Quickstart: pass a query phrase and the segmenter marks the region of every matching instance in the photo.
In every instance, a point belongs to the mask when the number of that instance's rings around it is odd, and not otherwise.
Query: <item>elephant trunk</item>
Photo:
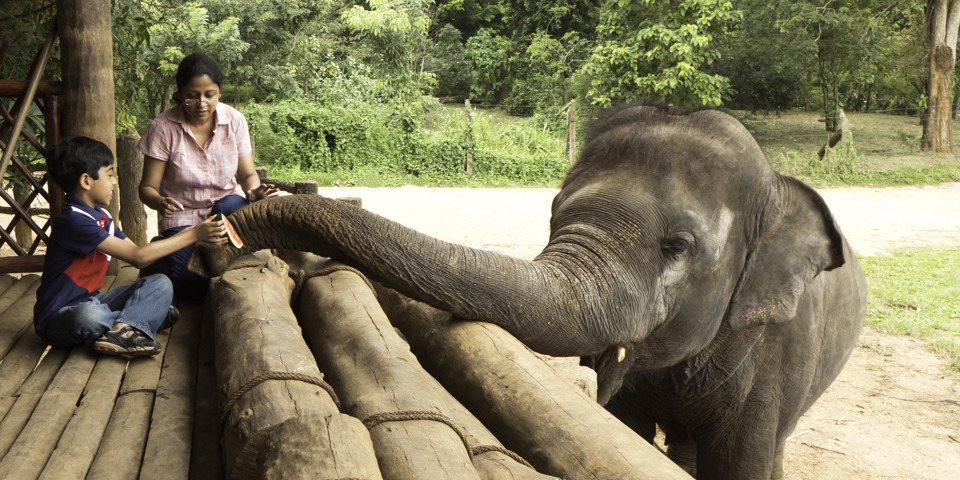
[[[601,351],[609,345],[608,340],[588,325],[595,324],[594,300],[577,294],[573,285],[585,283],[583,277],[571,282],[573,270],[553,260],[528,261],[497,253],[444,242],[352,205],[322,196],[295,195],[268,199],[250,205],[229,216],[229,220],[245,242],[242,251],[227,245],[213,247],[197,245],[188,268],[207,277],[219,275],[233,257],[265,248],[278,248],[308,251],[356,266],[376,280],[410,297],[468,320],[486,321],[499,325],[535,351],[554,356],[579,356]]]

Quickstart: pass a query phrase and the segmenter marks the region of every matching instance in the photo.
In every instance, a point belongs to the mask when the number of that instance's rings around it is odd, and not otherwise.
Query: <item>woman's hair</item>
[[[181,89],[194,78],[206,75],[219,87],[222,87],[223,78],[223,74],[217,62],[211,57],[203,53],[193,53],[183,58],[178,66],[176,74],[176,83],[178,92]]]

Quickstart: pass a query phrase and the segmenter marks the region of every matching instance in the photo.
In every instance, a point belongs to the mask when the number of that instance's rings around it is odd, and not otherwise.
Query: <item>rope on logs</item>
[[[463,443],[471,460],[476,456],[489,452],[498,452],[529,468],[534,469],[532,465],[516,453],[498,445],[482,445],[471,448],[462,430],[448,417],[440,413],[424,411],[402,411],[374,414],[369,416],[362,422],[368,430],[382,423],[395,421],[424,420],[436,421],[445,424],[455,431]],[[321,387],[330,395],[339,411],[341,408],[340,402],[332,386],[320,378],[314,377],[292,372],[273,371],[259,375],[248,381],[229,397],[222,412],[220,421],[223,426],[231,409],[236,401],[251,389],[268,380],[292,380],[301,381]],[[369,279],[361,272],[355,268],[341,263],[334,263],[319,269],[304,271],[300,271],[295,280],[297,285],[302,285],[307,279],[318,276],[325,276],[338,271],[347,271],[355,273],[369,286],[372,291],[376,291]],[[253,267],[262,265],[251,261],[249,265],[244,264],[232,265],[230,268]]]
[[[338,410],[340,410],[341,406],[338,398],[332,386],[320,378],[294,372],[276,371],[271,371],[259,375],[245,382],[239,389],[229,396],[222,411],[220,421],[221,426],[225,424],[227,418],[233,406],[242,396],[255,387],[264,382],[270,380],[278,380],[287,381],[291,380],[304,382],[310,384],[315,385],[323,389],[330,395]]]
[[[471,448],[462,430],[448,417],[440,413],[424,411],[400,411],[402,412],[381,413],[372,415],[363,420],[363,424],[370,430],[375,426],[385,422],[395,421],[418,420],[430,420],[439,422],[445,424],[455,431],[463,443],[472,462],[474,457],[487,452],[493,451],[501,453],[531,469],[535,470],[533,466],[517,454],[501,446],[495,445],[483,445]]]

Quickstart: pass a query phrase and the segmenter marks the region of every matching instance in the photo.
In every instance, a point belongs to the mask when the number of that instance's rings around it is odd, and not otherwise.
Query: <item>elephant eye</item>
[[[671,257],[676,257],[688,251],[693,246],[694,240],[693,236],[686,232],[682,232],[671,236],[663,241],[661,248],[664,254]]]

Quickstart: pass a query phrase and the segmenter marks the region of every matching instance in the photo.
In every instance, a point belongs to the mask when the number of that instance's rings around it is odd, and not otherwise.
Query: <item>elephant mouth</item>
[[[581,365],[590,367],[597,372],[597,402],[604,406],[622,386],[624,378],[629,371],[632,364],[630,359],[633,348],[628,345],[615,345],[607,348],[598,354],[581,357]]]

